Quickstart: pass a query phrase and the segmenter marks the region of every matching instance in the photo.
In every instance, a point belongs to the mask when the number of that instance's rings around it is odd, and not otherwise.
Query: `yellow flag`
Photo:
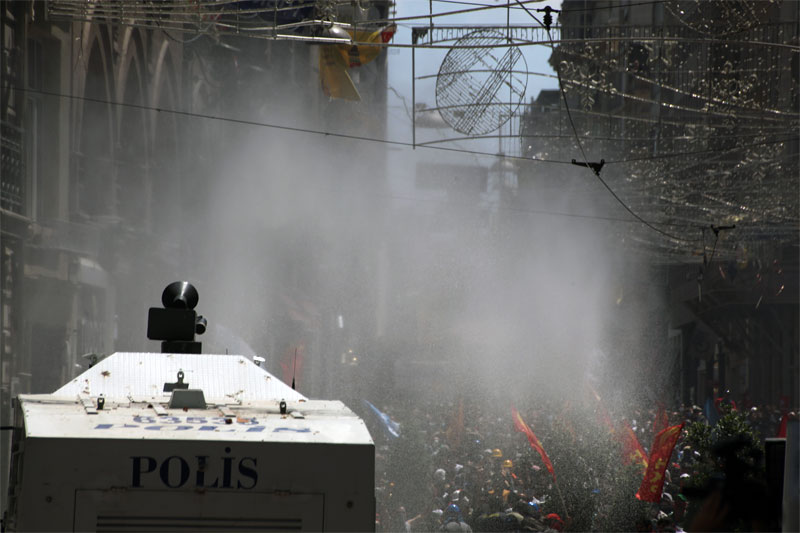
[[[368,63],[374,60],[380,53],[383,47],[368,44],[356,45],[347,45],[341,44],[336,45],[343,59],[349,67],[357,67]],[[391,24],[376,30],[346,30],[353,40],[360,43],[386,43],[392,38],[396,31],[396,24]]]
[[[322,45],[320,48],[319,59],[319,74],[323,92],[329,97],[355,101],[360,101],[360,95],[347,71],[347,65],[338,52],[335,45]]]
[[[352,68],[360,66],[374,60],[382,50],[381,46],[366,44],[325,44],[320,46],[319,63],[319,74],[323,91],[328,97],[356,101],[360,101],[360,95],[347,71],[348,67]],[[354,42],[369,43],[386,43],[392,38],[396,31],[396,24],[391,24],[376,30],[346,30]]]

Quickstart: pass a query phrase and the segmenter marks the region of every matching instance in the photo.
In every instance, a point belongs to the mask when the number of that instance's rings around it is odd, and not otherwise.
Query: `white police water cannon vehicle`
[[[20,395],[16,400],[6,529],[21,531],[363,531],[375,528],[374,444],[363,421],[341,402],[308,399],[244,356],[202,354],[194,335],[205,330],[205,321],[194,312],[198,294],[189,283],[178,282],[167,287],[162,298],[165,307],[150,309],[147,337],[162,341],[162,353],[113,353],[53,393]]]

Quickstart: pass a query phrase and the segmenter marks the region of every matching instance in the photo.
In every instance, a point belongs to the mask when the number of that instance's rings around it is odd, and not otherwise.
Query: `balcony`
[[[22,148],[22,130],[6,122],[2,122],[2,142],[0,146],[0,208],[7,211],[23,216],[25,215],[25,202],[26,184],[25,167]]]

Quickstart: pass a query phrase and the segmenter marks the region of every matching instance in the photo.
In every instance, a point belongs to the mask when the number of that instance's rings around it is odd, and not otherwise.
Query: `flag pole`
[[[515,429],[526,434],[530,444],[540,455],[546,467],[552,478],[562,504],[566,518],[570,518],[564,498],[554,472],[553,466],[549,459],[540,442],[531,429],[522,419],[515,407],[512,406],[512,417],[514,421]]]
[[[555,479],[554,478],[554,483],[555,485],[564,509],[565,518],[570,519],[568,510],[562,493],[559,485]]]

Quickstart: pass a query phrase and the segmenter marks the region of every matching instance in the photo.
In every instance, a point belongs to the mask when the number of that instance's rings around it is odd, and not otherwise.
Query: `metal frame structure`
[[[797,20],[757,25],[721,36],[701,34],[688,25],[560,26],[548,30],[541,26],[497,26],[490,29],[511,36],[509,46],[550,46],[554,50],[550,61],[557,67],[561,93],[545,124],[537,126],[541,105],[533,99],[522,103],[508,130],[477,136],[449,136],[442,130],[420,142],[418,130],[420,83],[438,74],[418,71],[416,49],[427,50],[465,38],[475,27],[425,25],[412,27],[413,145],[446,145],[465,140],[520,139],[517,151],[505,149],[506,156],[528,161],[541,160],[536,153],[548,153],[544,161],[583,164],[602,159],[609,164],[603,172],[604,182],[631,211],[642,215],[673,237],[666,238],[644,227],[631,230],[627,235],[637,248],[658,261],[693,261],[704,254],[715,254],[717,259],[736,258],[740,247],[766,240],[789,243],[797,242],[800,207],[796,193],[800,88],[791,67],[800,51]],[[703,242],[702,231],[725,225],[738,226],[738,230]],[[443,109],[437,107],[421,110],[425,114],[435,114]],[[554,128],[562,134],[553,139]]]
[[[738,225],[737,238],[752,241],[771,239],[794,242],[800,222],[800,200],[784,191],[796,185],[797,167],[800,89],[792,66],[800,53],[798,21],[769,18],[763,8],[743,18],[737,10],[750,4],[722,5],[736,21],[717,31],[702,9],[689,10],[680,0],[665,2],[662,15],[648,24],[610,24],[574,13],[559,15],[559,25],[510,25],[510,4],[494,8],[508,8],[507,24],[490,26],[433,24],[450,13],[426,13],[404,19],[363,21],[357,16],[333,17],[335,9],[347,9],[353,2],[336,0],[291,3],[211,0],[147,2],[136,0],[119,1],[47,0],[47,16],[55,20],[95,21],[180,32],[184,35],[241,36],[265,39],[365,45],[325,28],[426,19],[427,24],[412,26],[411,43],[370,43],[379,47],[411,47],[412,75],[411,146],[449,146],[462,142],[496,140],[506,157],[541,161],[534,153],[548,153],[545,161],[567,163],[574,159],[583,164],[602,159],[608,164],[603,172],[604,182],[631,213],[640,213],[675,238],[637,229],[628,236],[662,259],[691,258],[705,253],[700,232],[713,226]],[[509,106],[508,116],[492,131],[466,128],[460,135],[448,135],[440,119],[454,110],[447,104],[417,109],[418,99],[430,101],[423,85],[443,73],[419,71],[417,52],[440,53],[461,48],[467,37],[477,31],[494,32],[505,37],[505,42],[472,43],[465,47],[486,55],[500,46],[524,52],[532,46],[550,47],[562,97],[554,120],[562,136],[553,139],[552,129],[537,128],[537,101],[514,101],[510,79],[532,75],[553,76],[497,63],[501,72],[448,70],[447,75],[482,74],[510,86],[508,102],[496,95],[492,106]],[[735,257],[737,241],[722,237],[715,252],[720,257]],[[457,112],[473,115],[488,104],[477,100],[469,105],[459,101]],[[421,140],[423,118],[433,118],[439,129],[426,128]]]

